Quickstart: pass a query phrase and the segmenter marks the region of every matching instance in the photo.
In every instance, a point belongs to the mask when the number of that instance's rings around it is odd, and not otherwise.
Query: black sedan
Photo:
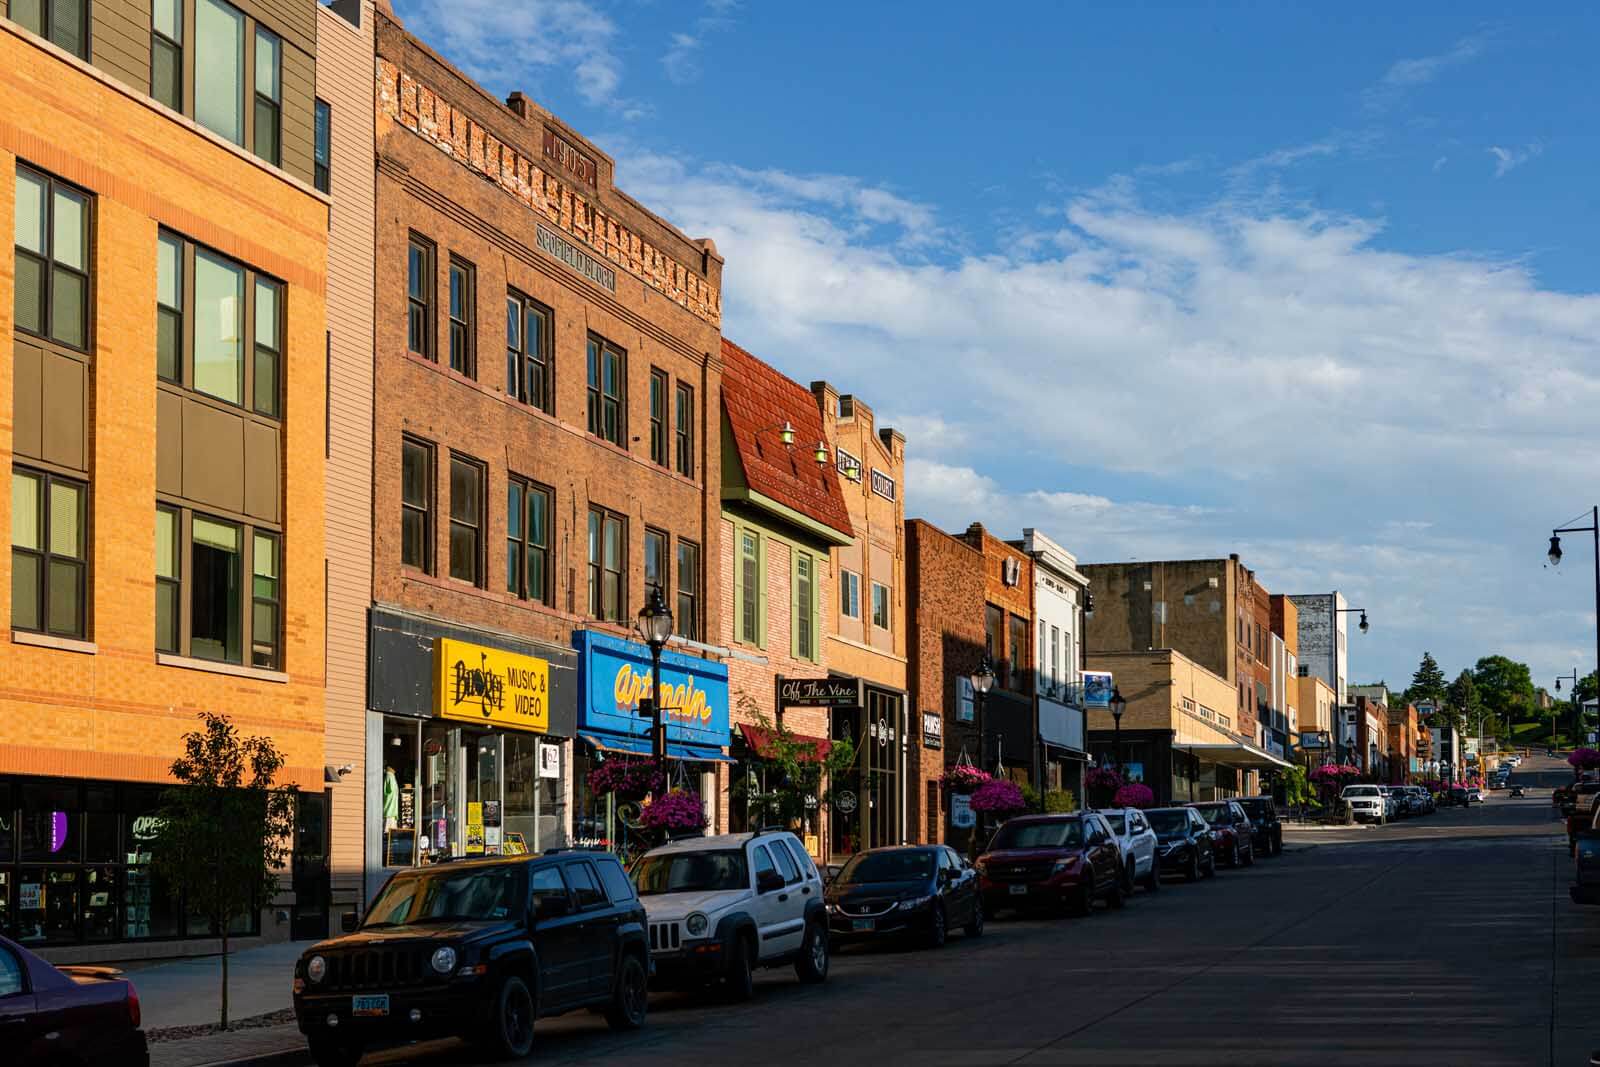
[[[1252,828],[1253,852],[1258,855],[1275,856],[1282,852],[1282,826],[1272,798],[1267,796],[1237,797],[1236,802],[1245,810]]]
[[[1157,851],[1162,874],[1180,874],[1191,882],[1203,877],[1213,877],[1217,871],[1213,831],[1199,813],[1188,807],[1155,808],[1145,813],[1157,836]]]
[[[113,969],[98,967],[56,967],[9,939],[0,936],[0,1032],[9,1051],[3,1062],[21,1067],[29,1067],[70,1063],[92,1064],[96,1067],[149,1067],[149,1054],[141,1024],[140,1005],[134,986]]]
[[[878,848],[858,853],[830,880],[825,895],[830,933],[835,942],[878,937],[914,937],[931,947],[942,946],[951,927],[960,925],[968,937],[982,935],[984,918],[976,872],[949,847],[927,846]]]

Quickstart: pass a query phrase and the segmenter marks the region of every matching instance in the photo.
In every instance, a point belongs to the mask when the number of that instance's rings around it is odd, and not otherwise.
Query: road
[[[647,1027],[633,1035],[613,1035],[597,1017],[581,1014],[541,1022],[534,1062],[601,1064],[892,1064],[1158,1064],[1582,1065],[1600,1044],[1600,909],[1581,910],[1567,900],[1570,866],[1545,787],[1516,802],[1499,792],[1486,804],[1376,829],[1294,834],[1284,856],[1195,885],[1168,883],[1159,893],[1138,892],[1125,910],[1081,919],[998,921],[976,942],[955,936],[943,951],[872,949],[841,952],[825,986],[801,988],[787,969],[763,975],[754,1002],[732,1008],[670,993],[654,995]],[[452,1042],[369,1055],[366,1064],[471,1062],[465,1047]]]

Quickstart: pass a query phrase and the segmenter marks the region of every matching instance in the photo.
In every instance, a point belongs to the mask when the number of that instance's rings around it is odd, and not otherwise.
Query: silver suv
[[[695,838],[671,842],[642,855],[630,869],[648,919],[649,942],[658,985],[694,986],[720,980],[730,1000],[745,1000],[753,994],[753,970],[792,964],[801,982],[823,982],[829,968],[829,940],[822,881],[811,858],[794,835],[783,830]]]

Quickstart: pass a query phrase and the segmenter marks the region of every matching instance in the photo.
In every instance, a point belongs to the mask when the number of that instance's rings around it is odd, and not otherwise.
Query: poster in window
[[[540,743],[538,753],[538,774],[541,779],[560,779],[560,747],[554,744]]]
[[[467,807],[467,816],[465,832],[465,853],[470,854],[481,854],[484,850],[484,835],[483,804],[479,802],[468,802]]]

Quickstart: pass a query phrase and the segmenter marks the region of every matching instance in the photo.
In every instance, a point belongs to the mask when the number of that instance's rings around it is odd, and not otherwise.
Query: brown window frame
[[[549,415],[554,413],[553,348],[554,315],[548,307],[513,288],[507,288],[507,395]],[[535,351],[528,348],[529,333],[527,325],[531,317],[540,320],[539,337]]]
[[[649,391],[650,455],[651,462],[663,467],[670,467],[670,459],[667,437],[667,408],[670,379],[666,371],[652,366],[650,373],[650,384]]]
[[[73,639],[84,639],[88,633],[91,593],[89,574],[91,497],[89,483],[85,478],[63,475],[42,467],[19,462],[11,468],[11,482],[14,488],[18,475],[38,479],[38,548],[19,547],[14,538],[16,515],[12,515],[13,607],[10,623],[14,630]],[[72,487],[78,495],[77,534],[77,558],[54,552],[51,526],[53,514],[51,487],[58,483]],[[75,570],[78,591],[72,628],[68,629],[53,628],[50,623],[50,590],[52,573],[58,565]],[[16,559],[20,555],[37,560],[38,581],[34,607],[39,626],[19,625],[15,616]]]
[[[434,516],[436,509],[436,474],[437,452],[433,443],[406,434],[402,439],[400,463],[400,499],[402,518],[400,557],[402,568],[414,569],[426,574],[434,573]],[[408,448],[419,450],[424,460],[425,483],[423,487],[423,501],[419,504],[406,500],[405,471],[406,452]],[[409,512],[421,517],[421,562],[408,562],[405,557],[405,516]]]
[[[679,537],[674,554],[676,586],[676,631],[689,640],[700,640],[702,627],[700,583],[702,579],[702,553],[698,543]],[[690,554],[692,574],[686,575],[685,552]]]
[[[14,331],[81,353],[89,353],[94,345],[96,195],[92,192],[62,179],[19,158],[16,162],[13,191],[24,173],[44,185],[42,226],[45,247],[42,252],[24,248],[16,239],[20,235],[14,232],[14,294],[21,291],[15,286],[17,260],[24,258],[39,263],[41,283],[39,327],[35,329],[21,325],[13,299]],[[56,197],[58,190],[64,195],[82,200],[83,220],[83,267],[73,267],[57,259],[55,236]],[[58,271],[77,278],[83,285],[82,319],[80,325],[82,344],[57,336],[55,328],[56,306],[54,280]]]
[[[687,383],[679,381],[674,388],[674,413],[675,457],[677,473],[689,478],[694,478],[695,467],[693,450],[694,444],[694,388]]]
[[[508,479],[507,508],[507,592],[521,599],[548,605],[553,604],[554,597],[549,539],[550,522],[554,506],[554,491],[551,487],[512,474]],[[536,496],[544,499],[544,544],[534,545],[531,541],[530,503]],[[538,551],[541,595],[533,596],[529,579],[533,572],[533,554]],[[514,575],[510,563],[514,557],[518,561]],[[511,521],[514,513],[517,517],[516,524]]]
[[[283,539],[281,534],[258,527],[251,530],[249,617],[250,621],[249,642],[251,666],[259,669],[280,670],[282,660]],[[273,583],[272,593],[260,593],[257,551],[262,538],[272,542],[276,573],[269,578]],[[259,612],[264,609],[271,612],[270,640],[262,641],[256,624]]]
[[[1027,657],[1028,652],[1031,648],[1032,628],[1028,620],[1014,614],[1008,616],[1007,631],[1007,659],[1009,671],[1009,683],[1007,687],[1017,692],[1026,693],[1030,691]]]
[[[587,391],[588,433],[621,448],[627,448],[627,351],[596,334],[590,334],[587,343]],[[607,355],[616,356],[615,393],[605,390],[605,369]]]
[[[887,631],[892,633],[893,625],[892,597],[890,587],[882,583],[870,581],[870,598],[871,622],[873,627]],[[883,621],[879,622],[879,613],[878,594],[882,590],[883,608]]]
[[[174,576],[156,575],[157,587],[174,589],[177,613],[174,622],[177,639],[176,648],[162,647],[159,630],[155,635],[156,652],[253,669],[279,671],[283,669],[285,634],[286,569],[285,539],[282,528],[243,516],[196,506],[163,494],[155,500],[155,510],[173,513],[175,520]],[[193,525],[196,518],[233,528],[238,533],[239,585],[238,601],[239,653],[238,659],[208,656],[195,652],[193,631],[195,582]],[[255,550],[257,537],[268,537],[275,546],[277,568],[275,597],[257,597],[255,586]],[[256,663],[255,607],[259,603],[273,606],[273,634],[267,645],[271,655],[266,664]]]
[[[452,450],[450,454],[450,503],[448,515],[448,574],[451,579],[465,582],[480,588],[485,586],[485,554],[487,469],[485,464],[476,458]],[[471,521],[457,514],[456,472],[458,467],[471,471],[476,483],[476,503]],[[472,572],[470,576],[456,573],[456,533],[458,528],[472,531]]]
[[[998,606],[988,602],[985,606],[985,649],[996,677],[996,683],[1003,689],[1009,689],[1009,664],[1005,656],[1005,641],[1006,613]]]
[[[282,148],[282,125],[283,53],[285,46],[284,37],[256,21],[247,46],[252,106],[250,140],[252,153],[275,166],[281,166]],[[272,82],[277,96],[262,92],[259,62],[264,41],[276,47],[276,68]],[[270,130],[263,131],[263,116],[270,116]],[[268,138],[264,146],[263,138]]]
[[[332,121],[331,104],[323,99],[317,97],[314,101],[313,159],[313,187],[324,193],[331,193],[331,127]]]
[[[623,623],[628,613],[627,581],[628,575],[628,521],[626,516],[599,505],[591,503],[588,508],[588,539],[587,543],[588,573],[588,612],[590,617],[602,621]],[[609,524],[615,524],[618,530],[619,561],[616,568],[605,566],[605,534]],[[612,616],[605,613],[605,578],[614,575],[617,583],[616,614]],[[596,526],[599,522],[598,559],[596,555]]]
[[[154,7],[150,7],[150,96],[219,137],[275,167],[282,168],[284,59],[286,50],[295,46],[278,30],[258,19],[253,11],[226,0],[220,2],[239,16],[242,22],[240,57],[239,140],[235,141],[224,132],[212,129],[200,119],[196,103],[196,57],[199,47],[197,0],[178,0],[179,25],[175,28],[181,38],[176,40],[155,28]],[[260,91],[262,79],[258,78],[258,40],[262,33],[277,41],[276,96]],[[176,51],[175,87],[177,103],[157,95],[155,81],[161,49]],[[270,114],[274,128],[268,143],[261,146],[270,150],[267,154],[257,151],[263,114]]]
[[[83,0],[81,7],[81,23],[78,28],[82,51],[78,52],[62,43],[55,32],[56,27],[55,12],[58,0],[39,0],[41,24],[36,28],[21,20],[14,0],[9,6],[8,16],[29,31],[87,62],[92,58],[92,27],[93,17],[91,0]]]
[[[469,261],[452,253],[449,258],[447,281],[448,356],[450,369],[468,378],[476,378],[476,279],[475,266]],[[456,284],[458,276],[462,279],[460,289],[460,308],[457,304],[458,289]]]
[[[413,231],[408,238],[407,275],[407,351],[421,359],[437,362],[434,318],[437,301],[437,247],[434,242]],[[414,258],[420,258],[420,267],[414,262]]]
[[[666,531],[647,525],[644,530],[643,551],[642,555],[645,598],[649,598],[652,587],[658,588],[661,593],[663,604],[672,605],[672,538]],[[649,577],[653,561],[659,582],[653,584]],[[655,558],[652,562],[651,541],[656,538],[658,545]]]

